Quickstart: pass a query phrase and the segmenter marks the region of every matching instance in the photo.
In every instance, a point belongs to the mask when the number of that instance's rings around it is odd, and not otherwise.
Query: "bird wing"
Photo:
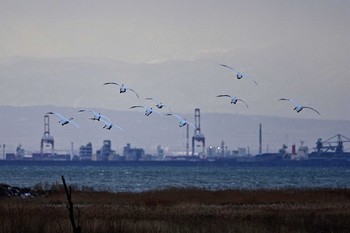
[[[144,106],[134,105],[135,106],[131,106],[130,109],[137,108],[146,108]]]
[[[172,114],[172,111],[170,107],[166,106],[165,107],[169,109],[170,114]]]
[[[154,98],[150,97],[148,97],[144,99],[149,100],[151,100],[157,103],[160,102]]]
[[[253,77],[252,77],[246,73],[240,73],[244,76],[241,77],[246,78],[248,78],[252,80],[257,86],[259,86],[257,82],[255,81]]]
[[[108,119],[108,121],[105,119],[101,118],[101,121],[107,125],[111,124],[111,123]]]
[[[107,82],[102,85],[107,85],[111,84],[120,86],[118,83],[114,82]]]
[[[73,120],[69,120],[69,122],[76,126],[78,129],[79,127],[79,125],[75,122]]]
[[[110,120],[107,116],[103,115],[100,115],[101,119],[100,117],[100,120],[103,120],[103,118],[110,122]]]
[[[227,97],[231,98],[231,96],[226,94],[221,94],[223,95],[218,95],[215,97]]]
[[[152,109],[153,112],[157,113],[161,116],[165,115],[164,114],[156,110]]]
[[[92,110],[88,110],[82,109],[83,110],[79,110],[78,113],[84,112],[88,111],[86,112],[90,112],[96,115],[97,115],[97,112],[96,112]]]
[[[241,99],[236,99],[239,101],[243,102],[246,106],[248,108],[249,108],[246,102]]]
[[[149,100],[151,100],[157,104],[160,104],[162,102],[156,99],[151,97],[148,97],[144,99]],[[168,107],[166,105],[162,104],[164,107]]]
[[[107,127],[108,126],[109,127],[113,124],[111,122],[106,120],[102,118],[100,120],[106,125],[103,127]]]
[[[95,115],[97,115],[100,114],[92,110],[86,110],[88,111],[94,114]]]
[[[101,121],[105,123],[105,125],[110,126],[111,125],[118,128],[123,131],[124,131],[120,126],[113,124],[109,121],[104,120],[106,119],[101,118]]]
[[[236,72],[240,72],[232,67],[228,66],[224,64],[219,64],[222,66],[235,71]]]
[[[251,78],[254,83],[258,86],[259,86],[257,82],[253,79]]]
[[[232,67],[228,66],[224,64],[219,64],[222,66],[232,70],[238,73],[240,73],[244,76],[242,77],[246,77],[252,79],[252,80],[258,87],[258,83],[251,77],[245,73],[243,73],[237,70]]]
[[[58,113],[54,112],[47,112],[47,114],[52,114],[56,115],[62,119],[68,119],[66,118],[62,115]]]
[[[305,106],[302,107],[305,108],[310,109],[314,111],[320,115],[320,113],[315,109],[311,107]]]
[[[129,90],[135,93],[138,98],[139,98],[139,96],[133,89],[129,88],[126,88]]]
[[[169,112],[172,113],[172,111],[170,107],[164,104],[164,103],[157,100],[156,101],[157,106],[159,104],[164,107],[167,108],[168,108]]]
[[[281,98],[278,100],[286,100],[291,102],[296,106],[300,105],[295,101],[293,99],[285,98]]]
[[[193,123],[186,121],[186,123],[195,129],[196,129],[195,125]]]
[[[167,115],[171,115],[175,117],[180,121],[182,121],[184,119],[179,116],[180,115],[174,114],[169,114]]]
[[[113,124],[114,127],[116,127],[122,131],[124,131],[120,126]]]

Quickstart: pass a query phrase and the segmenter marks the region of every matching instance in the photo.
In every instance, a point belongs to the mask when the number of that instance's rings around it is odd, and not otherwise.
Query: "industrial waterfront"
[[[196,108],[194,112],[194,120],[195,130],[187,126],[182,129],[185,133],[183,140],[186,142],[181,151],[177,152],[169,152],[164,149],[162,145],[158,145],[155,152],[150,153],[145,149],[141,147],[135,147],[132,143],[128,142],[122,146],[121,152],[115,149],[119,142],[108,138],[101,140],[101,145],[92,144],[90,141],[83,145],[79,145],[78,150],[73,150],[73,141],[70,148],[64,152],[56,149],[56,141],[50,129],[50,115],[44,115],[44,132],[38,140],[40,146],[40,150],[30,153],[20,143],[14,151],[9,151],[4,143],[1,147],[0,159],[7,160],[50,160],[57,161],[62,160],[67,161],[71,160],[80,161],[164,161],[185,160],[199,161],[202,160],[207,161],[228,160],[250,162],[281,160],[287,161],[294,160],[298,161],[303,160],[313,160],[322,159],[329,160],[334,159],[349,160],[350,154],[348,150],[350,142],[349,138],[341,134],[337,134],[325,140],[321,138],[315,138],[314,147],[311,148],[302,141],[298,144],[287,145],[283,144],[274,151],[263,151],[263,146],[262,142],[264,136],[262,123],[258,124],[256,147],[258,147],[258,152],[253,154],[248,147],[243,146],[233,149],[228,149],[223,139],[218,145],[209,144],[202,130],[200,109]]]

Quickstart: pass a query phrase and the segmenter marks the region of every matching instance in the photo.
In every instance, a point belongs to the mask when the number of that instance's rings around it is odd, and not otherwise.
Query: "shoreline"
[[[96,166],[104,166],[127,165],[139,164],[150,165],[172,165],[201,164],[206,165],[204,164],[229,165],[252,165],[281,166],[307,166],[305,165],[314,166],[340,166],[345,167],[350,166],[350,159],[337,158],[329,159],[316,159],[294,160],[275,159],[259,160],[239,160],[232,158],[228,158],[226,159],[209,160],[211,159],[186,160],[119,160],[102,161],[88,160],[84,161],[80,160],[0,160],[0,166],[5,165],[33,165],[56,166],[73,166],[77,165]]]
[[[72,190],[72,191],[77,193],[94,194],[105,194],[116,195],[121,194],[140,195],[150,193],[158,193],[176,191],[192,191],[208,193],[235,192],[249,193],[264,192],[282,192],[280,193],[289,192],[295,193],[302,192],[300,193],[307,192],[349,192],[349,202],[350,200],[350,188],[346,187],[287,187],[271,188],[257,187],[256,189],[246,188],[237,188],[215,189],[216,190],[210,189],[194,187],[168,187],[157,189],[153,189],[141,191],[120,191],[102,190],[94,189],[94,187],[80,186],[75,183],[69,186]],[[20,198],[24,199],[29,198],[38,198],[49,194],[63,192],[63,184],[55,183],[50,184],[44,183],[38,183],[32,187],[24,187],[12,186],[8,184],[4,183],[0,183],[0,198]]]

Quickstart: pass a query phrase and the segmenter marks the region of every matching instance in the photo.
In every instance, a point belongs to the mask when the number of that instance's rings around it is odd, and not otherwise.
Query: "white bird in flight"
[[[86,112],[90,112],[93,113],[93,118],[90,119],[100,121],[102,117],[103,118],[104,118],[109,121],[108,117],[105,116],[100,113],[98,113],[92,110],[88,110],[82,109],[83,110],[79,110],[78,113]]]
[[[155,110],[151,107],[149,107],[138,105],[133,105],[135,106],[131,106],[130,109],[137,108],[144,108],[145,110],[145,115],[148,116],[154,112],[155,112],[161,115],[162,116],[164,115],[160,112]]]
[[[65,117],[59,113],[53,112],[47,112],[47,114],[53,114],[59,117],[60,118],[59,123],[63,126],[69,123],[71,123],[77,127],[78,128],[79,128],[78,124],[73,121],[73,117],[69,118]]]
[[[170,107],[169,107],[162,102],[156,99],[151,97],[144,98],[147,100],[151,100],[156,103],[156,107],[159,109],[162,109],[164,107],[169,109],[169,110],[171,114],[171,110]]]
[[[237,104],[238,100],[239,101],[243,102],[246,106],[248,108],[249,108],[246,102],[241,99],[240,99],[235,96],[227,95],[228,94],[224,94],[222,95],[218,95],[215,97],[229,97],[231,100],[231,104]]]
[[[176,114],[167,114],[168,116],[172,116],[176,117],[179,121],[179,127],[182,127],[186,125],[189,125],[195,129],[196,129],[195,125],[189,122],[185,119]]]
[[[238,79],[247,78],[251,79],[258,87],[258,83],[252,78],[245,73],[243,73],[237,70],[232,67],[228,66],[224,64],[219,64],[222,66],[232,70],[235,71],[236,75],[237,80]]]
[[[305,106],[299,104],[295,101],[293,99],[283,98],[278,99],[280,100],[284,100],[292,102],[294,105],[295,106],[293,110],[297,111],[298,113],[304,109],[304,108],[313,110],[314,111],[320,115],[320,113],[315,109],[311,107]]]
[[[101,120],[104,124],[103,128],[109,130],[113,127],[115,127],[121,130],[122,131],[124,131],[120,126],[113,124],[109,121],[108,121],[103,118],[101,118]]]
[[[138,98],[139,98],[139,95],[132,89],[128,87],[127,87],[123,84],[119,84],[115,82],[108,82],[104,83],[104,85],[108,85],[110,84],[120,86],[119,91],[120,89],[120,93],[124,93],[128,90],[129,90],[135,93]]]

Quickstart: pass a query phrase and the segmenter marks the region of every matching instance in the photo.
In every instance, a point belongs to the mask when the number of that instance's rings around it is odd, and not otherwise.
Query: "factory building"
[[[104,161],[113,160],[114,157],[116,157],[116,153],[114,149],[113,151],[111,148],[111,140],[105,140],[104,139],[102,148],[96,152],[96,159],[99,161]]]
[[[164,150],[159,144],[157,147],[157,158],[162,159],[164,158]]]
[[[131,148],[131,147],[130,143],[126,143],[128,144],[123,148],[123,155],[126,161],[127,160],[139,160],[143,158],[145,154],[144,149],[140,148]]]
[[[85,146],[81,146],[79,150],[79,157],[81,161],[91,161],[92,159],[93,151],[92,144],[90,142]]]

